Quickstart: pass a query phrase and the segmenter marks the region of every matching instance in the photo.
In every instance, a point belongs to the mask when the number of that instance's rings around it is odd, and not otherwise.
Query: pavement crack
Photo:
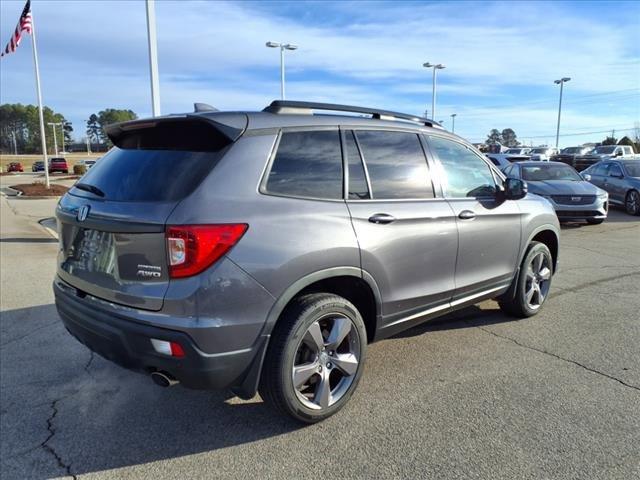
[[[640,276],[640,272],[636,271],[633,272],[607,277],[584,283],[568,289],[565,289],[557,293],[552,293],[549,298],[556,298],[569,293],[574,293],[577,291],[593,286],[598,285],[602,283],[606,283],[610,281],[622,279],[627,277],[636,276]]]
[[[88,362],[85,364],[84,369],[89,376],[93,378],[93,375],[91,371],[90,372],[90,367],[95,357],[95,353],[91,350],[89,350],[90,356]]]
[[[51,322],[36,328],[25,334],[16,338],[7,341],[1,344],[0,343],[0,347],[4,347],[11,344],[22,340],[41,330],[52,326],[57,324],[58,322],[59,321],[54,321],[52,322]]]
[[[587,366],[574,360],[566,358],[543,349],[524,344],[511,337],[499,334],[492,330],[482,326],[469,324],[475,326],[484,332],[501,339],[509,341],[523,348],[531,350],[577,366],[585,370],[617,382],[626,387],[640,392],[640,387],[628,383],[618,378],[600,371]]]
[[[64,462],[60,455],[53,447],[49,445],[50,440],[55,436],[56,431],[54,427],[54,420],[58,413],[57,403],[62,399],[58,399],[51,402],[50,406],[52,411],[52,413],[47,420],[47,429],[49,433],[48,437],[39,445],[41,447],[55,458],[59,467],[66,471],[67,475],[76,480],[77,476],[71,472],[71,465]]]

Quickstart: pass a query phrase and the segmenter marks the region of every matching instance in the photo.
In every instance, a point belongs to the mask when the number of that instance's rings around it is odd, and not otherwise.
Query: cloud
[[[607,96],[610,92],[640,90],[640,44],[632,33],[640,29],[638,4],[624,4],[628,14],[607,16],[598,4],[536,3],[301,2],[255,3],[156,1],[162,111],[176,112],[190,109],[194,101],[204,101],[225,109],[260,109],[279,94],[278,51],[264,47],[266,40],[295,42],[300,49],[286,54],[288,98],[362,104],[421,114],[431,103],[431,75],[421,64],[426,61],[446,62],[447,68],[438,75],[438,112],[445,118],[456,111],[459,131],[475,139],[500,122],[506,126],[519,125],[530,135],[554,131],[557,89],[551,81],[565,74],[573,78],[567,87],[566,129],[592,125],[633,124],[640,116],[638,96]],[[34,2],[34,12],[39,43],[45,102],[71,118],[80,134],[84,129],[83,121],[92,113],[107,107],[131,108],[142,115],[150,114],[145,13],[143,2],[60,2]],[[35,103],[29,42],[25,40],[18,53],[0,61],[0,102]],[[0,5],[0,39],[9,38],[23,2],[3,1]]]

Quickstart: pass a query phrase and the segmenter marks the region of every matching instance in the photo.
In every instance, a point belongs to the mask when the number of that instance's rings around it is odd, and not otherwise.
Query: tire
[[[625,198],[625,209],[628,214],[637,216],[640,215],[640,193],[636,190],[630,190],[627,194]]]
[[[315,423],[325,419],[339,411],[349,400],[356,388],[363,372],[367,342],[367,335],[363,319],[354,305],[340,296],[322,293],[315,293],[302,296],[292,301],[275,326],[267,352],[260,382],[259,391],[266,403],[302,422]],[[297,372],[298,387],[294,386]]]
[[[548,248],[545,244],[538,242],[532,242],[529,247],[520,267],[520,270],[516,282],[515,292],[513,298],[504,300],[499,300],[499,305],[502,311],[508,314],[519,318],[530,317],[537,314],[548,297],[553,275],[553,261],[552,256]],[[541,269],[531,264],[540,257],[541,259]],[[530,299],[529,297],[533,289],[533,293]]]
[[[598,225],[603,223],[604,221],[604,219],[587,219],[587,223],[591,225]]]

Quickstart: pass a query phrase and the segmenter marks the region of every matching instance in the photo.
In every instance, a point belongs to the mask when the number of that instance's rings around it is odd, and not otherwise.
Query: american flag
[[[3,51],[0,54],[0,58],[11,53],[15,52],[21,40],[23,31],[31,35],[32,31],[32,17],[30,7],[30,0],[27,1],[14,32],[10,40]]]

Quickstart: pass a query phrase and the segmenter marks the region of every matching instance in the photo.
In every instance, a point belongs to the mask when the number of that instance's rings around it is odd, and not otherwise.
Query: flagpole
[[[148,38],[149,60],[151,82],[152,114],[154,117],[161,116],[160,109],[158,63],[157,54],[156,19],[155,21],[155,0],[146,0],[147,28]]]
[[[49,169],[46,145],[45,131],[42,99],[37,49],[36,38],[36,32],[33,12],[31,15],[31,27],[32,49],[35,72],[37,95],[39,114],[40,128],[42,149],[44,161],[45,183],[46,188],[50,189],[49,174]]]

